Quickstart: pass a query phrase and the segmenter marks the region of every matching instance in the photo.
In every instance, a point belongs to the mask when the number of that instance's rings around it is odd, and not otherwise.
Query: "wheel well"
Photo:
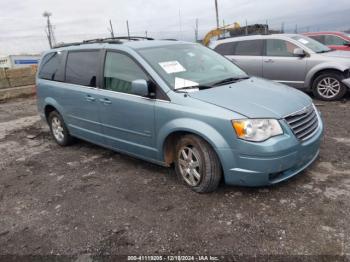
[[[195,133],[186,131],[175,131],[167,136],[164,143],[163,144],[163,155],[165,163],[170,166],[174,162],[175,158],[175,150],[177,141],[182,137],[189,134],[194,135],[199,137],[205,141],[210,145],[212,146],[211,143],[201,136]]]
[[[54,111],[57,111],[56,108],[50,105],[47,105],[45,108],[45,114],[46,120],[48,120],[49,114]]]
[[[313,85],[316,78],[322,74],[327,73],[337,73],[343,75],[344,75],[344,72],[341,71],[336,69],[325,69],[321,70],[315,73],[311,80],[311,89],[313,89]]]
[[[172,133],[167,136],[163,145],[163,154],[164,160],[167,165],[171,165],[174,161],[175,157],[175,149],[177,141],[183,136],[188,134],[192,134],[193,133],[182,131],[177,131]]]

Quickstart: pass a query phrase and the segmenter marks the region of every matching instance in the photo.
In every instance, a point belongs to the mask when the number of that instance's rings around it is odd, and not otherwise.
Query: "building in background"
[[[40,55],[9,55],[7,56],[0,56],[0,68],[12,69],[17,68],[21,68],[36,65],[39,63]]]

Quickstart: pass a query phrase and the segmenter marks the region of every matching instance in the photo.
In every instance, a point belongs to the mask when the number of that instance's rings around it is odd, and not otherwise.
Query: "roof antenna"
[[[130,36],[129,25],[128,20],[126,20],[126,24],[127,28],[128,39],[130,40]]]
[[[115,37],[112,23],[111,18],[109,21],[110,27],[108,29],[110,33],[112,38],[114,38]]]

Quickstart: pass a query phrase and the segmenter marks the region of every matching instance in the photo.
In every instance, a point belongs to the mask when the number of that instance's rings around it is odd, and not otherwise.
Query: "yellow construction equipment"
[[[223,35],[227,32],[228,32],[232,30],[236,30],[240,28],[240,24],[236,22],[235,23],[218,28],[212,30],[207,33],[202,41],[203,45],[208,46],[208,45],[213,37],[217,37],[221,35]]]

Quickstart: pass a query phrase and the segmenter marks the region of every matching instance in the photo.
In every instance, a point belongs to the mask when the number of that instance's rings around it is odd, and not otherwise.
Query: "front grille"
[[[312,137],[312,136],[315,132],[317,129],[319,124],[318,122],[318,118],[317,114],[313,105],[310,105],[302,110],[287,116],[285,119],[288,124],[292,130],[295,136],[300,140],[305,140]]]

